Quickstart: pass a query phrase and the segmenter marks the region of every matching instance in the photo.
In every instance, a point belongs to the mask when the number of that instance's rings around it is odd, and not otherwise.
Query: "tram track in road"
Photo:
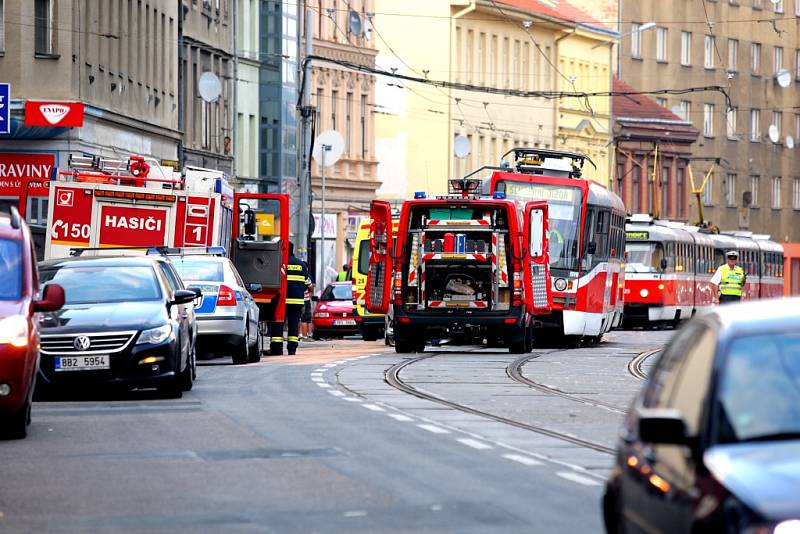
[[[642,370],[643,363],[649,358],[660,352],[662,350],[661,349],[653,349],[640,353],[630,360],[627,367],[630,374],[636,378],[643,381],[647,379],[648,375]]]
[[[404,369],[414,364],[447,353],[425,353],[405,360],[393,365],[385,371],[384,378],[386,383],[398,390],[412,396],[448,407],[452,409],[532,432],[599,452],[612,455],[616,452],[612,448],[564,433],[495,414],[449,400],[421,390],[405,382],[400,375]]]
[[[608,410],[615,413],[623,414],[628,413],[626,409],[603,401],[572,394],[535,381],[525,376],[522,371],[523,366],[533,359],[538,358],[541,354],[536,353],[519,358],[507,366],[506,373],[512,380],[544,393],[587,405]]]

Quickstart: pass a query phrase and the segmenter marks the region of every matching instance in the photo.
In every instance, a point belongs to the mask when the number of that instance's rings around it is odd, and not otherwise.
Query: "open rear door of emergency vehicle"
[[[370,257],[366,288],[366,306],[370,313],[386,314],[388,311],[392,278],[393,264],[392,258],[393,244],[391,206],[388,202],[380,201],[372,201],[370,211],[371,220],[370,237]]]
[[[288,260],[289,226],[289,204],[287,195],[247,193],[234,193],[234,223],[232,227],[231,258],[246,286],[258,304],[262,321],[283,321],[285,313],[285,304],[287,284],[285,271]]]
[[[548,225],[548,207],[546,201],[535,201],[526,203],[524,222],[525,226],[524,239],[528,252],[525,256],[525,299],[527,311],[533,315],[550,314],[550,283],[549,260]]]

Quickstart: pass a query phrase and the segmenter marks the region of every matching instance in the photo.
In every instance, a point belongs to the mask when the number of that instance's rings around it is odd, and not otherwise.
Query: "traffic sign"
[[[10,111],[10,83],[0,83],[0,133],[11,134]]]

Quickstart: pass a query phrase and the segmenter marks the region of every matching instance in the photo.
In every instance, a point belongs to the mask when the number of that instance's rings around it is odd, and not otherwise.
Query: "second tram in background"
[[[744,300],[779,297],[783,292],[783,248],[781,244],[771,240],[766,235],[755,235],[749,232],[711,233],[677,222],[655,220],[647,214],[632,215],[626,226],[626,250],[629,256],[625,267],[624,326],[676,326],[681,321],[718,303],[717,288],[710,281],[717,268],[725,262],[725,252],[732,250],[739,251],[739,263],[748,275],[743,295]]]

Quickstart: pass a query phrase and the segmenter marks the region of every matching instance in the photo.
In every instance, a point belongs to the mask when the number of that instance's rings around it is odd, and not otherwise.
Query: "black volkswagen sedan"
[[[722,306],[707,315],[695,318],[670,340],[626,418],[615,467],[606,488],[603,504],[606,527],[609,532],[743,532],[753,534],[787,534],[800,532],[800,298]]]
[[[178,397],[191,388],[195,374],[195,348],[196,330],[194,310],[195,292],[186,289],[171,264],[163,258],[93,256],[44,261],[40,265],[41,284],[57,283],[65,289],[66,305],[59,311],[44,315],[41,320],[41,350],[40,383],[48,387],[84,389],[101,386],[118,386],[130,388],[157,388],[167,396]]]

